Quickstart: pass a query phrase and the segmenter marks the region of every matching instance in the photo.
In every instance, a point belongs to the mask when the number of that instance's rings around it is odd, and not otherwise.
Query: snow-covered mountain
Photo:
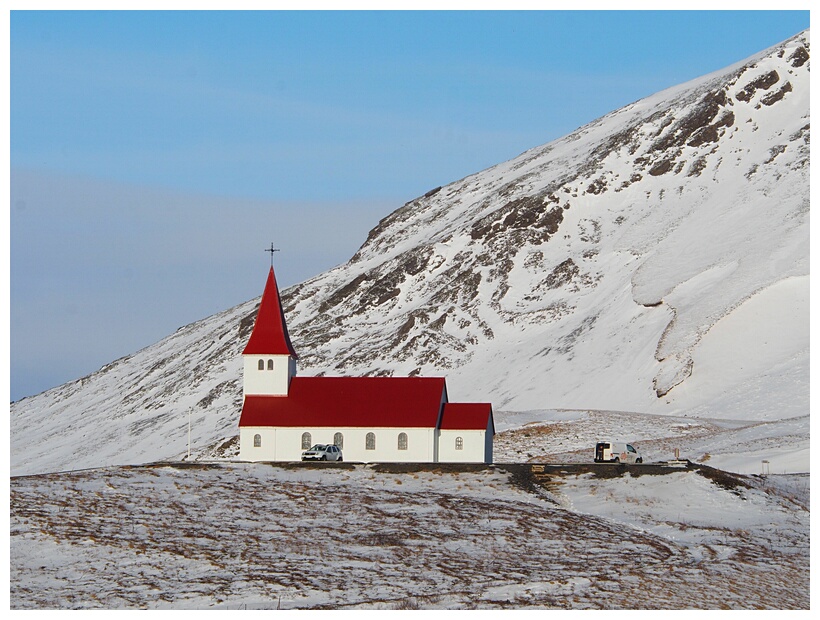
[[[453,399],[492,402],[503,427],[504,412],[580,409],[612,410],[766,422],[809,416],[809,35],[807,31],[744,62],[639,101],[599,119],[565,137],[419,197],[382,219],[349,262],[283,292],[285,312],[302,374],[445,375]],[[190,418],[193,456],[232,454],[241,403],[241,350],[250,332],[258,303],[256,299],[183,328],[167,338],[82,379],[11,404],[11,473],[30,473],[185,456]]]

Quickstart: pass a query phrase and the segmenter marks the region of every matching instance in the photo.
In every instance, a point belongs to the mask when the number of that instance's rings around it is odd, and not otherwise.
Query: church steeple
[[[273,266],[271,266],[253,329],[249,340],[242,355],[288,355],[296,359],[297,357],[289,337]]]
[[[296,355],[289,336],[274,271],[272,264],[250,338],[242,353],[244,370],[243,381],[243,394],[248,395],[271,396],[287,396],[291,378],[296,375]]]

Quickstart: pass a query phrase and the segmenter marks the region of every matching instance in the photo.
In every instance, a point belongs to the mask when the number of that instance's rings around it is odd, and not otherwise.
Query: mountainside
[[[569,135],[413,200],[381,220],[349,262],[283,292],[284,310],[302,374],[445,375],[453,400],[492,402],[497,412],[568,409],[601,409],[768,422],[809,415],[809,35],[807,31],[740,64],[639,101],[599,119]],[[12,474],[180,457],[186,453],[190,415],[194,456],[231,453],[241,405],[241,349],[249,337],[259,299],[187,326],[157,344],[110,364],[90,376],[11,405]]]

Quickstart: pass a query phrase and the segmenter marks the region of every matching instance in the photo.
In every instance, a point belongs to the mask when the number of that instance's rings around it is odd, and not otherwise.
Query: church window
[[[253,445],[256,449],[257,448],[261,447],[262,443],[262,439],[260,434],[255,434],[253,440]]]
[[[398,450],[407,450],[408,446],[408,437],[406,433],[403,432],[398,435]]]
[[[310,432],[303,432],[301,439],[301,445],[303,450],[307,450],[311,448],[312,442],[312,438]]]
[[[337,431],[334,435],[333,444],[338,447],[338,448],[343,449],[344,445],[344,438],[342,433]]]
[[[366,450],[376,450],[376,438],[374,432],[368,432],[366,436]]]
[[[264,360],[260,359],[258,362],[258,370],[264,370]]]
[[[461,437],[456,437],[455,440],[455,449],[458,450],[463,450],[463,438]]]
[[[274,363],[273,359],[268,359],[267,362],[267,369],[269,370],[273,370],[274,368]]]

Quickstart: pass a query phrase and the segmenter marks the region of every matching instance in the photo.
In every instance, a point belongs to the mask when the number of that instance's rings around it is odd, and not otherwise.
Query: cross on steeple
[[[271,242],[271,244],[270,248],[265,250],[266,252],[270,252],[271,256],[271,269],[273,266],[273,256],[274,252],[280,251],[279,249],[275,248],[273,242]]]

